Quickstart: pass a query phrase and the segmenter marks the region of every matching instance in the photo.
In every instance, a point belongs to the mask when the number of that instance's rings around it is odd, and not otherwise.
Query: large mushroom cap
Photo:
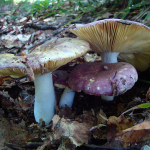
[[[73,38],[55,38],[51,40],[50,40],[35,49],[29,54],[27,56],[28,61],[27,62],[34,71],[36,73],[42,72],[43,73],[51,72],[55,70],[61,66],[64,65],[74,59],[81,56],[86,53],[89,49],[89,44],[85,41]]]
[[[113,52],[132,53],[140,53],[149,52],[150,50],[150,28],[140,23],[132,21],[128,21],[120,19],[105,19],[103,20],[102,20],[90,23],[77,27],[74,29],[70,29],[71,32],[75,34],[80,38],[90,43],[92,50],[98,53],[105,52]]]
[[[16,56],[13,54],[1,54],[0,57],[0,76],[10,76],[14,78],[18,78],[22,77],[26,75],[26,67],[24,63],[23,62],[25,61],[23,57],[21,56]]]
[[[138,70],[140,71],[144,71],[148,69],[150,66],[150,53],[145,54],[144,52],[143,54],[141,53],[137,54],[139,53],[128,54],[124,54],[120,53],[118,57],[118,60],[121,61],[129,62],[131,64]]]
[[[75,58],[79,57],[85,53],[89,50],[89,44],[85,41],[73,38],[55,38],[51,40],[50,40],[34,49],[31,53],[27,54],[25,57],[21,56],[17,56],[13,54],[1,54],[0,57],[0,76],[10,76],[14,78],[19,78],[24,76],[27,74],[27,70],[28,68],[32,68],[34,73],[44,73],[51,72],[55,70],[61,66],[67,63]]]
[[[85,63],[77,66],[71,73],[68,79],[68,83],[70,87],[74,90],[78,92],[83,90],[86,93],[92,95],[101,95],[112,96],[116,96],[125,92],[133,87],[138,78],[138,75],[136,69],[131,65],[127,63],[122,62],[114,63],[109,63],[105,64],[96,62],[88,62],[90,63]]]

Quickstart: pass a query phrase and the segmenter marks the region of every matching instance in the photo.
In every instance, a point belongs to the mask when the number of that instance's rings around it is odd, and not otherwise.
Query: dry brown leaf
[[[38,147],[37,150],[44,150],[45,148],[46,146],[46,148],[50,147],[51,144],[50,141],[46,141],[46,143],[45,141],[43,145]]]
[[[85,143],[87,144],[88,142],[90,132],[88,127],[86,123],[80,123],[76,121],[73,121],[69,119],[60,118],[58,115],[55,115],[52,120],[53,120],[53,124],[52,129],[54,133],[53,135],[53,139],[58,140],[58,139],[62,139],[63,137],[66,138],[70,139],[70,140],[75,146],[79,146]]]
[[[25,111],[27,111],[30,107],[32,103],[29,103],[25,101],[19,103],[15,103],[17,106],[18,107],[24,110]]]
[[[86,123],[89,129],[96,125],[97,125],[97,121],[95,116],[94,116],[92,111],[84,111],[83,114],[82,114],[78,116],[76,116],[75,120],[79,121],[83,123],[83,122]]]
[[[150,99],[150,87],[147,92],[146,97],[144,100],[145,101],[149,101]]]
[[[95,52],[94,54],[86,53],[84,56],[85,63],[86,62],[94,62],[96,60],[97,54]]]
[[[97,124],[105,124],[106,122],[107,116],[106,115],[101,108],[100,110],[97,114],[96,116],[97,120]],[[100,117],[103,116],[104,118]],[[104,119],[105,117],[106,119]]]
[[[11,127],[10,124],[6,118],[4,118],[0,113],[0,149],[4,149],[4,146],[5,142],[9,142],[9,141],[11,138],[11,133],[10,135],[11,129],[10,131]]]
[[[112,116],[110,117],[109,118],[109,119],[107,123],[107,137],[108,141],[111,141],[114,137],[117,132],[118,134],[118,132],[133,126],[134,122],[134,120],[129,119],[131,118],[125,118],[124,116],[118,117]]]
[[[120,143],[124,146],[122,147],[126,147],[130,145],[130,144],[143,142],[149,140],[150,140],[150,119],[149,121],[145,121],[132,127],[117,133],[115,139],[113,140],[120,142],[122,142]]]
[[[10,77],[0,77],[0,88],[10,88],[16,84],[15,81],[16,80]]]
[[[19,41],[17,36],[15,35],[8,34],[6,35],[2,35],[0,43],[5,45],[5,47],[10,48],[17,47],[21,48],[23,44],[21,41]],[[2,43],[3,40],[4,43]]]
[[[75,149],[75,145],[73,145],[69,139],[63,139],[62,141],[61,139],[61,144],[59,146],[57,150],[70,150]]]

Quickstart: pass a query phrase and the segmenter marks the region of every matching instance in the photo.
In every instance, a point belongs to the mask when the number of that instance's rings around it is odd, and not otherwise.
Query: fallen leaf
[[[76,146],[80,146],[85,143],[86,144],[88,143],[89,135],[90,135],[90,131],[86,123],[80,123],[76,121],[72,121],[71,119],[67,119],[61,118],[57,115],[55,115],[52,120],[53,120],[53,124],[52,129],[54,133],[53,136],[53,138],[56,140],[64,138],[62,137],[70,139],[71,142]]]
[[[95,117],[96,116],[94,116],[92,111],[84,111],[83,114],[82,114],[78,116],[76,116],[75,120],[83,123],[86,123],[89,129],[96,125],[97,125],[97,121]]]
[[[10,131],[11,127],[10,124],[6,118],[4,118],[0,113],[0,149],[4,149],[4,145],[6,141],[7,143],[11,138],[11,133],[10,135],[11,129]]]
[[[120,143],[124,146],[122,147],[126,147],[130,145],[131,144],[136,143],[140,143],[145,141],[150,140],[150,120],[146,121],[145,121],[134,126],[130,128],[129,128],[117,133],[115,136],[114,140],[120,142],[122,142]]]
[[[125,110],[125,104],[123,103],[119,103],[117,107],[118,111],[117,109],[117,116],[118,116],[124,112]]]
[[[147,92],[146,97],[144,100],[145,101],[149,101],[150,99],[150,87]]]
[[[19,41],[17,36],[15,35],[8,34],[6,35],[2,35],[1,40],[1,42],[0,43],[5,45],[5,47],[9,48],[18,47],[20,47],[18,48],[22,47],[23,43],[20,41]]]
[[[124,116],[118,117],[112,116],[110,117],[109,118],[107,124],[107,137],[108,141],[111,141],[114,137],[117,132],[118,134],[118,132],[133,126],[134,122],[135,121],[129,118],[125,118]]]
[[[106,115],[101,108],[100,110],[97,114],[96,116],[97,120],[97,124],[105,124],[106,122],[107,116]],[[105,117],[106,119],[104,119]],[[102,118],[102,116],[103,116],[103,117]]]
[[[20,41],[25,42],[26,42],[30,39],[31,35],[19,34],[17,36]]]

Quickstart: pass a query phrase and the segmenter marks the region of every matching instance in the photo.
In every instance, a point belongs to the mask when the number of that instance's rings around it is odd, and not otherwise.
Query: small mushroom
[[[54,85],[59,88],[64,89],[64,91],[60,99],[59,104],[60,109],[61,107],[65,107],[66,105],[71,108],[72,106],[75,94],[75,91],[69,87],[68,83],[67,82],[69,74],[68,72],[67,74],[67,71],[60,70],[56,70],[53,74],[54,74],[53,81]]]
[[[86,93],[86,94],[95,95],[103,95],[102,98],[108,101],[113,100],[114,96],[117,96],[124,93],[133,87],[138,78],[138,75],[136,70],[131,64],[123,62],[113,63],[107,63],[91,62],[87,62],[89,63],[84,63],[75,67],[68,77],[68,83],[71,88],[75,91],[79,92],[82,91]]]
[[[24,76],[28,73],[33,76],[34,76],[35,93],[34,114],[36,122],[40,122],[40,120],[44,120],[46,125],[49,124],[54,115],[55,111],[55,104],[56,106],[54,88],[52,80],[52,72],[61,66],[64,65],[75,58],[79,57],[85,53],[89,50],[89,44],[86,42],[82,40],[71,38],[53,38],[52,40],[48,41],[41,45],[36,48],[28,54],[24,56],[16,56],[12,54],[4,54],[0,55],[1,64],[0,65],[0,76],[6,76],[10,75],[11,77],[18,78]],[[9,57],[4,57],[7,56]]]
[[[136,64],[136,59],[140,59],[138,58],[142,56],[141,61],[144,53],[144,55],[148,54],[146,62],[140,64],[140,70],[146,70],[149,66],[150,60],[150,58],[148,62],[148,58],[150,57],[150,28],[141,23],[138,22],[119,19],[106,19],[98,21],[97,21],[83,25],[77,25],[74,29],[70,29],[71,32],[75,34],[80,38],[90,43],[90,46],[92,50],[101,55],[102,61],[104,63],[113,63],[118,62],[117,58],[119,54],[120,56],[120,60],[126,61],[130,63],[139,69],[139,68]],[[134,60],[128,58],[131,56],[132,53],[135,58]]]

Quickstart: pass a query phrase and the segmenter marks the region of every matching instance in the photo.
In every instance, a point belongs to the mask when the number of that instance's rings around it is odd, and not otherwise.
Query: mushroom
[[[141,54],[136,53],[132,54],[125,54],[121,53],[120,55],[119,53],[118,59],[119,61],[123,61],[128,62],[134,66],[137,70],[142,72],[146,70],[150,67],[150,53],[145,54],[144,52],[144,54],[140,53]]]
[[[75,58],[79,57],[88,51],[89,47],[88,43],[82,40],[71,38],[53,38],[52,40],[48,41],[34,49],[33,51],[25,56],[15,56],[12,54],[6,54],[0,55],[0,59],[3,61],[0,66],[1,70],[5,71],[5,74],[1,71],[0,72],[0,76],[3,76],[10,75],[15,78],[24,76],[30,71],[34,73],[35,81],[34,79],[35,89],[35,95],[34,114],[36,122],[40,122],[40,120],[44,120],[46,125],[49,124],[54,115],[56,102],[55,101],[55,97],[54,88],[52,80],[52,72],[61,66],[67,63]],[[11,59],[8,58],[4,59],[5,55],[10,55]],[[20,74],[21,71],[21,76]]]
[[[138,75],[136,69],[130,64],[125,62],[111,63],[88,62],[87,62],[76,66],[70,74],[68,78],[68,83],[70,87],[74,90],[78,92],[82,91],[86,93],[86,94],[95,95],[101,95],[105,96],[105,100],[107,97],[107,101],[113,100],[114,96],[117,96],[124,93],[128,90],[131,89],[137,80],[138,79]]]
[[[11,76],[13,78],[19,78],[25,76],[26,76],[27,68],[24,63],[21,63],[25,61],[23,56],[16,56],[13,54],[1,54],[0,57],[0,76]]]
[[[53,74],[54,74],[53,81],[54,85],[59,88],[64,89],[64,91],[60,99],[59,104],[60,109],[61,107],[65,107],[66,105],[71,108],[72,106],[75,94],[75,91],[69,87],[68,83],[67,82],[67,78],[68,80],[69,73],[66,72],[68,71],[59,70],[55,70]]]
[[[148,54],[147,58],[149,58],[150,56],[149,51],[150,53],[150,28],[141,23],[119,19],[106,19],[98,21],[97,21],[83,25],[77,25],[75,29],[70,29],[71,32],[75,34],[80,38],[90,43],[91,49],[96,52],[100,54],[101,54],[102,59],[103,63],[114,63],[119,61],[117,59],[118,55],[121,55],[120,60],[124,60],[134,65],[136,62],[136,56],[141,56],[142,58],[144,53],[146,55]],[[150,60],[145,63],[147,64],[143,63],[140,64],[140,68],[145,68],[144,70],[148,69],[149,64]],[[133,60],[128,58],[133,54],[135,54],[134,57],[135,57],[135,61],[133,63]],[[130,54],[128,55],[123,55],[125,54]]]

